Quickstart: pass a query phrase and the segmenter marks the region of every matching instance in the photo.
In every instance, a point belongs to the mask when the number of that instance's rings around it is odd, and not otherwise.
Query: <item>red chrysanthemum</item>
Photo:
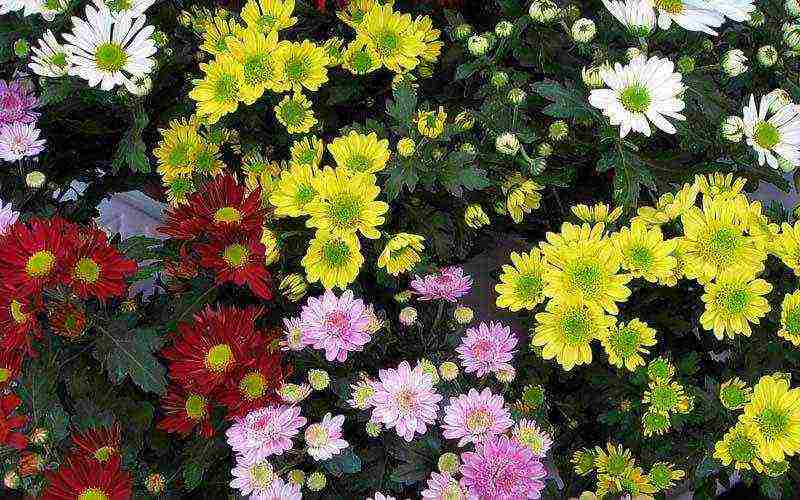
[[[209,306],[194,316],[193,321],[178,323],[178,336],[172,346],[163,350],[162,355],[170,361],[169,371],[170,377],[188,389],[193,388],[204,394],[208,394],[224,382],[233,372],[251,365],[255,362],[254,355],[261,343],[254,324],[255,320],[260,314],[260,310],[256,308],[239,309],[234,307],[221,307],[215,310]]]
[[[237,370],[226,382],[218,398],[219,402],[228,408],[227,418],[231,420],[237,417],[243,417],[252,410],[266,406],[280,401],[280,397],[277,392],[287,374],[281,363],[282,359],[281,353],[265,353],[260,356],[256,363],[249,367]]]
[[[22,362],[22,355],[20,350],[14,350],[0,349],[0,388],[5,388],[8,384],[19,376]]]
[[[266,300],[271,300],[273,296],[271,288],[271,275],[266,266],[265,257],[266,249],[260,241],[258,235],[252,235],[246,238],[233,238],[217,239],[207,244],[197,244],[197,250],[200,256],[200,266],[216,271],[216,283],[230,282],[238,286],[247,285],[254,294]]]
[[[226,236],[235,233],[260,233],[266,211],[261,205],[261,192],[260,187],[248,194],[245,186],[239,184],[233,175],[220,175],[188,197],[187,203],[174,206],[166,211],[166,225],[159,228],[160,232],[177,239],[191,240],[206,235]]]
[[[27,437],[23,434],[16,431],[26,425],[28,418],[24,415],[16,415],[12,414],[21,403],[20,398],[12,393],[4,396],[0,397],[0,444],[12,447],[21,450],[26,448],[28,443]]]
[[[76,295],[82,298],[96,297],[102,302],[108,298],[123,295],[126,289],[125,279],[135,273],[137,269],[137,263],[126,258],[113,246],[109,244],[107,236],[102,230],[93,227],[79,232],[76,238],[75,249],[66,257],[64,269],[64,283],[68,285]]]
[[[119,424],[115,422],[113,425],[95,427],[82,432],[73,433],[72,438],[73,443],[72,454],[84,458],[96,461],[100,463],[104,463],[116,456],[120,456],[121,444],[121,430]]]
[[[32,348],[32,340],[41,337],[41,328],[37,317],[40,307],[39,303],[32,303],[31,298],[38,299],[37,295],[29,296],[23,295],[15,291],[4,289],[0,284],[0,350],[14,350],[19,349],[31,355],[35,354]]]
[[[44,289],[57,283],[61,278],[65,258],[71,247],[70,238],[76,232],[76,226],[57,217],[49,220],[31,219],[29,223],[18,222],[9,228],[0,245],[0,282],[20,295],[27,296],[38,294]]]
[[[196,430],[198,434],[204,437],[210,437],[213,433],[213,428],[210,421],[211,407],[207,396],[198,392],[188,391],[173,383],[168,389],[166,395],[162,398],[161,405],[165,415],[157,424],[157,428],[169,433],[177,433],[183,436],[187,436]]]
[[[75,456],[69,456],[64,464],[57,470],[46,475],[49,483],[42,496],[42,500],[128,500],[132,498],[132,481],[130,473],[120,468],[120,456],[115,456],[100,465],[96,460]]]

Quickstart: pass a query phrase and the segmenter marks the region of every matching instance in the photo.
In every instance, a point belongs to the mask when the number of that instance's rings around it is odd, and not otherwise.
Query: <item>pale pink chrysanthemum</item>
[[[20,214],[12,209],[12,203],[5,204],[1,198],[0,200],[0,236],[4,235],[7,232],[9,227],[16,223]]]
[[[427,482],[426,489],[421,492],[422,498],[428,500],[467,500],[467,496],[465,490],[453,476],[448,472],[441,473],[433,472]]]
[[[249,500],[302,500],[301,490],[300,486],[289,482],[287,482],[280,478],[276,478],[269,487],[265,493],[258,496],[251,496]]]
[[[448,439],[459,439],[458,446],[462,447],[469,443],[477,443],[504,432],[513,426],[514,422],[511,418],[502,396],[493,394],[488,387],[479,393],[474,387],[468,392],[450,400],[450,404],[445,409],[443,436]]]
[[[327,460],[338,454],[349,445],[347,441],[342,438],[342,428],[345,418],[343,415],[333,417],[331,413],[327,413],[321,422],[310,425],[306,428],[304,435],[308,454],[317,461]]]
[[[496,322],[480,323],[477,327],[472,327],[467,330],[456,350],[459,354],[459,358],[467,373],[475,373],[479,378],[489,373],[497,373],[504,370],[514,370],[509,363],[513,358],[518,340],[509,327]]]
[[[284,340],[280,342],[281,350],[288,351],[286,350],[297,351],[302,350],[305,346],[302,336],[301,320],[297,317],[293,318],[283,318],[284,326]]]
[[[460,469],[462,475],[461,484],[474,497],[498,500],[539,499],[545,484],[540,480],[545,477],[546,471],[540,460],[526,447],[504,435],[500,435],[477,444],[474,452],[466,452],[461,454],[462,463]]]
[[[394,497],[389,495],[386,495],[381,492],[378,491],[374,493],[373,497],[368,497],[367,500],[398,500]]]
[[[31,91],[29,86],[20,81],[15,81],[7,82],[0,79],[0,125],[19,123],[34,123],[40,114],[33,110],[38,106],[38,99]]]
[[[0,159],[10,162],[19,160],[25,157],[38,155],[43,149],[46,141],[43,139],[39,139],[40,130],[36,128],[34,124],[15,123],[0,126]]]
[[[521,444],[527,447],[538,457],[544,457],[552,446],[553,440],[549,433],[543,430],[534,420],[522,419],[514,426],[512,433],[513,438]]]
[[[238,489],[243,497],[252,498],[263,498],[258,495],[264,495],[275,481],[280,479],[275,473],[272,465],[265,459],[254,460],[250,457],[242,455],[236,455],[236,465],[231,471],[233,479],[230,483],[231,488]]]
[[[472,279],[469,275],[465,275],[461,267],[454,266],[443,268],[437,273],[430,274],[423,277],[415,276],[410,285],[413,292],[419,295],[419,300],[434,300],[439,299],[454,302],[459,298],[467,294],[470,290],[472,286]]]
[[[269,406],[251,411],[243,418],[237,418],[226,433],[228,443],[234,451],[252,460],[260,460],[273,455],[279,455],[292,448],[292,437],[298,434],[300,428],[306,424],[306,419],[300,415],[300,408],[296,406],[278,405],[280,406]]]
[[[338,299],[331,290],[327,290],[322,297],[315,297],[309,298],[301,313],[301,321],[302,339],[305,344],[310,345],[317,349],[323,349],[327,360],[344,362],[349,352],[363,350],[364,345],[368,343],[371,338],[369,331],[371,319],[362,300],[354,298],[352,291],[346,289]]]
[[[370,404],[374,406],[372,414],[372,420],[384,424],[388,428],[395,428],[397,434],[409,442],[413,439],[414,433],[423,434],[427,433],[427,425],[434,424],[439,407],[438,403],[442,400],[442,396],[435,392],[433,379],[431,375],[424,373],[423,368],[420,364],[412,370],[408,361],[402,361],[397,369],[385,369],[379,370],[379,379],[376,383],[375,392],[370,399]]]

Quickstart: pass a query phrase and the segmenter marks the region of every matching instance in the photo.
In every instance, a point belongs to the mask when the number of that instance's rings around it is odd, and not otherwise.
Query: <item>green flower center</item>
[[[656,386],[651,392],[650,397],[651,404],[653,405],[654,409],[660,412],[665,412],[670,411],[678,406],[678,395],[676,390],[672,387],[668,385]]]
[[[660,358],[650,363],[648,367],[648,376],[652,379],[666,379],[671,377],[671,370],[670,366],[667,361],[662,358]]]
[[[670,469],[663,465],[656,465],[649,471],[648,478],[653,486],[660,490],[669,487],[672,481],[672,475]]]
[[[789,424],[790,419],[788,413],[779,409],[767,408],[762,411],[755,420],[759,429],[765,437],[769,440],[780,438],[786,434]]]
[[[351,228],[359,221],[363,208],[360,198],[348,195],[343,195],[331,201],[328,205],[327,214],[332,220],[334,228],[342,230]]]
[[[537,300],[541,296],[543,288],[543,281],[540,275],[528,274],[523,274],[518,277],[515,286],[515,291],[520,298],[528,302]]]
[[[96,262],[89,258],[82,258],[74,265],[73,274],[74,278],[85,283],[90,284],[97,282],[99,278],[101,269],[99,265]]]
[[[168,163],[173,166],[184,166],[190,163],[191,159],[191,152],[193,149],[193,145],[188,143],[181,142],[175,145],[168,154]]]
[[[121,70],[127,62],[128,56],[119,44],[111,42],[106,42],[97,47],[95,54],[96,65],[99,70],[107,72],[116,72]]]
[[[721,389],[720,398],[726,408],[733,409],[738,408],[747,403],[747,398],[745,392],[740,387],[733,385]]]
[[[240,244],[233,244],[226,247],[223,252],[223,259],[227,262],[229,266],[236,268],[244,266],[249,261],[250,252],[248,248]]]
[[[215,155],[212,151],[205,149],[197,152],[195,159],[195,163],[198,171],[205,173],[211,173],[218,166]]]
[[[625,473],[628,467],[628,461],[625,457],[617,453],[613,453],[608,456],[606,467],[606,470],[608,474],[615,477],[620,476]]]
[[[351,252],[349,247],[345,241],[340,239],[333,239],[324,243],[322,250],[323,255],[328,266],[333,268],[344,267],[349,261],[351,256]]]
[[[286,61],[284,68],[287,79],[291,81],[298,82],[305,79],[309,72],[309,66],[307,61],[303,58],[299,56],[293,56]]]
[[[214,215],[213,218],[215,222],[232,223],[237,223],[241,222],[242,218],[242,213],[237,209],[233,207],[222,207],[217,210]]]
[[[795,336],[800,335],[800,308],[795,308],[787,313],[785,324],[785,328],[791,335]]]
[[[133,5],[131,1],[127,0],[104,0],[106,5],[112,13],[117,13],[131,9]]]
[[[172,180],[169,187],[172,194],[179,197],[183,196],[190,193],[194,191],[194,186],[192,180],[189,178],[180,178],[180,177]]]
[[[85,490],[78,496],[78,500],[108,500],[109,497],[107,495],[104,491],[98,488],[90,488]]]
[[[40,278],[49,275],[53,269],[55,262],[55,256],[50,251],[44,250],[40,250],[29,257],[26,263],[26,273],[33,278]]]
[[[620,102],[625,109],[632,113],[644,113],[649,109],[652,99],[649,90],[644,86],[640,84],[634,84],[623,90],[619,97]]]
[[[728,453],[734,461],[744,463],[749,462],[756,458],[758,454],[758,449],[755,443],[745,435],[741,434],[738,434],[732,438],[728,444]]]
[[[669,420],[666,414],[655,412],[647,412],[643,417],[643,427],[651,432],[657,433],[659,434],[666,430],[669,426]]]
[[[372,57],[368,52],[361,50],[354,53],[350,59],[350,66],[356,74],[365,74],[374,66],[374,62]]]
[[[536,453],[540,452],[543,446],[543,442],[541,434],[531,427],[526,427],[519,430],[515,435],[517,441]]]
[[[297,156],[297,160],[299,164],[306,165],[313,165],[316,161],[317,156],[315,151],[311,149],[305,149],[301,151]]]
[[[726,266],[734,263],[738,250],[741,245],[741,233],[735,229],[731,228],[721,228],[709,237],[706,253],[707,260],[717,262],[719,266]]]
[[[378,36],[377,39],[376,44],[378,52],[383,56],[388,56],[396,52],[399,46],[400,38],[398,34],[392,31],[385,31]]]
[[[302,104],[293,99],[289,99],[280,106],[280,115],[284,122],[289,126],[299,126],[305,118],[306,110]]]
[[[591,323],[586,311],[579,309],[572,309],[564,314],[561,325],[566,343],[570,346],[577,346],[586,344],[592,339],[592,332]]]
[[[294,197],[297,204],[301,206],[301,207],[313,200],[316,195],[316,191],[309,185],[304,184],[298,186]]]
[[[66,54],[62,52],[56,53],[51,57],[50,62],[53,65],[59,68],[63,68],[67,66],[67,61]]]
[[[754,131],[754,139],[757,144],[763,148],[769,150],[776,146],[781,140],[781,136],[780,132],[776,126],[766,121],[761,121],[756,124]]]
[[[216,101],[225,102],[238,101],[239,91],[239,83],[236,77],[233,75],[224,74],[219,77],[215,83],[214,88],[214,93]]]
[[[360,172],[366,171],[370,167],[372,163],[370,159],[362,155],[355,154],[348,158],[346,162],[346,166],[350,169]]]
[[[655,6],[659,9],[671,14],[678,14],[684,11],[684,6],[682,0],[655,0]]]
[[[625,326],[616,331],[609,339],[613,351],[622,358],[627,358],[636,354],[641,343],[639,331]]]
[[[219,344],[212,347],[209,350],[206,356],[205,365],[210,371],[219,373],[226,371],[229,366],[233,361],[233,354],[231,348],[228,344]]]
[[[0,383],[4,383],[7,382],[10,378],[11,374],[11,370],[7,368],[0,368]]]
[[[741,314],[750,302],[750,295],[747,290],[741,289],[733,289],[735,290],[730,290],[724,293],[724,301],[725,307],[730,314]]]
[[[268,81],[273,77],[274,71],[268,56],[260,54],[256,54],[248,57],[243,64],[243,69],[245,81],[249,86],[257,86]]]
[[[649,248],[643,245],[635,245],[627,250],[627,257],[631,268],[639,270],[648,270],[653,266],[654,257]]]
[[[257,23],[260,28],[265,32],[270,32],[276,24],[278,18],[270,13],[265,13],[258,18]]]
[[[185,409],[189,418],[193,420],[199,420],[205,417],[207,407],[205,398],[201,395],[193,393],[187,397],[185,404]]]
[[[275,478],[274,472],[271,466],[267,463],[260,463],[250,468],[250,475],[253,482],[261,489],[265,489],[272,483]]]
[[[95,458],[102,463],[110,459],[116,452],[115,448],[110,446],[105,446],[96,450],[94,454]]]
[[[585,298],[594,298],[601,290],[601,278],[602,276],[601,267],[598,262],[582,260],[578,260],[566,269],[567,277],[569,281],[569,287],[573,290],[579,290]]]
[[[249,399],[256,399],[264,395],[266,391],[266,381],[264,377],[260,372],[255,371],[247,374],[241,380],[239,387],[241,393]]]

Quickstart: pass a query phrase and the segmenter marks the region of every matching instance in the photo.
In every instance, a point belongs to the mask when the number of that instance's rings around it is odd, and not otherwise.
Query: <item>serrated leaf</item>
[[[392,201],[405,189],[413,192],[419,179],[416,171],[411,165],[397,165],[396,167],[388,171],[389,176],[384,184],[384,188],[388,201]]]
[[[24,414],[28,415],[30,427],[41,427],[48,430],[55,441],[59,441],[67,436],[69,424],[69,416],[62,407],[56,391],[57,376],[56,371],[43,354],[41,358],[32,361],[26,366],[16,391],[22,401],[25,408]]]
[[[586,97],[573,89],[565,87],[558,82],[550,81],[544,81],[533,84],[534,91],[543,97],[553,102],[541,110],[544,114],[558,118],[571,118],[594,119],[600,118],[597,111],[589,105]]]
[[[161,395],[166,391],[166,369],[153,354],[163,346],[164,340],[154,328],[139,329],[130,329],[121,323],[112,323],[109,328],[97,327],[101,334],[97,339],[92,353],[95,358],[102,363],[111,381],[118,385],[128,376],[143,390]]]
[[[387,102],[387,114],[402,124],[408,123],[416,111],[417,105],[417,96],[414,90],[409,85],[402,85],[392,92],[394,99]]]
[[[147,148],[142,138],[142,134],[149,121],[149,117],[140,104],[133,112],[133,119],[130,127],[118,145],[112,164],[116,170],[126,167],[135,172],[150,172],[150,167],[149,160],[147,156]]]
[[[348,448],[324,463],[324,469],[334,476],[340,477],[345,474],[354,474],[360,472],[362,467],[362,462],[359,456],[352,452],[352,450]]]

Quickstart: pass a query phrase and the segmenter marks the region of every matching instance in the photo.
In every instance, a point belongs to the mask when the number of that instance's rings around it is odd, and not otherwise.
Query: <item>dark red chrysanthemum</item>
[[[89,228],[80,231],[75,240],[75,249],[66,257],[64,269],[64,283],[68,285],[77,296],[84,298],[95,297],[102,301],[112,297],[124,295],[126,288],[125,279],[135,273],[137,269],[137,263],[126,258],[113,246],[109,244],[106,234],[98,228]]]
[[[254,294],[266,300],[271,300],[273,296],[271,284],[271,275],[267,269],[265,259],[266,248],[259,240],[259,236],[252,235],[246,238],[233,238],[217,239],[207,244],[197,244],[197,250],[200,256],[200,265],[216,272],[216,283],[222,283],[229,282],[239,286],[247,285]]]
[[[132,498],[132,481],[130,473],[121,469],[119,456],[114,456],[104,463],[100,464],[95,460],[77,456],[69,456],[59,469],[46,475],[49,484],[42,495],[42,500],[128,500]]]
[[[73,446],[72,451],[73,455],[103,463],[107,462],[112,458],[120,455],[121,445],[121,430],[117,422],[110,426],[100,426],[92,428],[82,432],[77,432],[72,435]]]
[[[277,393],[287,375],[286,371],[282,365],[282,354],[278,353],[263,353],[253,366],[238,370],[228,378],[220,393],[218,401],[228,408],[227,418],[231,420],[237,417],[243,417],[252,410],[266,406],[280,401],[280,397]]]
[[[209,437],[214,433],[210,418],[211,408],[209,400],[207,396],[198,392],[188,391],[175,384],[171,384],[161,402],[164,416],[157,424],[157,428],[169,433],[177,433],[186,437],[194,431],[204,437]]]
[[[204,394],[208,394],[220,385],[236,370],[252,365],[255,361],[254,356],[261,344],[254,323],[261,311],[256,308],[239,309],[234,307],[221,307],[215,310],[209,306],[194,316],[193,321],[178,323],[178,336],[173,345],[162,351],[163,356],[170,361],[169,372],[171,378],[186,388],[196,390]]]
[[[16,350],[0,349],[0,388],[5,388],[8,384],[19,376],[22,362],[22,355],[20,350]]]
[[[260,234],[266,210],[261,205],[261,192],[260,187],[248,194],[245,186],[239,184],[233,175],[218,175],[210,182],[188,197],[187,203],[174,206],[166,211],[166,226],[158,228],[160,232],[177,239],[192,240],[206,235],[225,236],[235,233]]]
[[[30,298],[39,299],[36,295],[30,296],[22,295],[15,291],[4,289],[0,285],[0,350],[15,350],[19,349],[31,355],[35,354],[32,344],[33,339],[40,338],[42,333],[37,317],[40,307],[39,303],[32,303]]]
[[[23,434],[17,431],[26,425],[28,418],[24,415],[12,415],[21,402],[20,398],[12,393],[4,396],[0,397],[0,443],[20,450],[25,449],[28,443],[27,437]]]

